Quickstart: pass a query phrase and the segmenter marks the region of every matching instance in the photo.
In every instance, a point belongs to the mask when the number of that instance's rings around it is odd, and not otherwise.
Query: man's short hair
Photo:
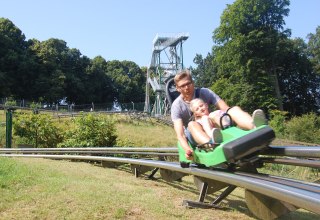
[[[190,70],[186,69],[184,69],[182,70],[175,75],[174,80],[175,84],[176,84],[181,80],[186,78],[190,80],[192,83],[193,81]]]

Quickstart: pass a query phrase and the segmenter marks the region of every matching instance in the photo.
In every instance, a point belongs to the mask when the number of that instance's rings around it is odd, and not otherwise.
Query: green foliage
[[[289,11],[288,7],[290,3],[289,0],[272,0],[268,1],[260,0],[237,0],[232,4],[227,6],[227,8],[222,14],[219,28],[216,29],[214,33],[214,39],[218,42],[225,42],[233,38],[237,35],[244,35],[249,33],[254,30],[260,29],[261,30],[282,30],[285,24],[284,17],[289,15]]]
[[[44,148],[53,148],[58,146],[56,145],[62,141],[62,133],[61,129],[57,125],[57,124],[53,122],[52,118],[47,115],[43,114],[15,114],[13,118],[13,123],[14,135],[20,136],[24,140],[28,143],[25,144],[31,144],[35,147]]]
[[[301,116],[295,116],[289,120],[289,113],[284,111],[274,110],[269,111],[270,118],[269,125],[275,130],[277,138],[283,138],[295,141],[299,141],[318,144],[320,143],[320,120],[319,116],[314,113],[305,114]]]
[[[202,59],[202,55],[197,54],[193,61],[197,66],[197,68],[193,69],[191,68],[193,77],[195,82],[198,87],[210,87],[216,79],[217,78],[216,73],[217,72],[216,67],[212,61],[214,57],[210,54],[206,55],[208,56]]]
[[[41,104],[39,103],[32,102],[30,105],[30,108],[34,109],[41,108]]]
[[[249,103],[247,102],[250,97],[251,91],[250,85],[243,83],[239,82],[237,83],[233,83],[228,80],[229,79],[223,78],[219,78],[221,79],[216,80],[211,89],[227,102],[230,106],[238,105],[240,106],[244,106],[248,108],[250,108]],[[238,95],[241,94],[242,96]]]
[[[268,174],[277,175],[289,178],[298,179],[306,181],[313,182],[319,179],[319,170],[317,169],[307,167],[303,167],[288,165],[277,164],[269,163],[265,163],[263,167],[259,169],[259,173],[260,172]]]
[[[17,139],[15,143],[31,144],[35,147],[47,148],[62,147],[92,147],[115,146],[117,138],[115,124],[114,120],[110,117],[101,115],[89,114],[85,114],[70,121],[65,121],[62,123],[55,121],[49,116],[45,114],[15,114],[13,124],[15,139]]]
[[[144,101],[145,87],[145,82],[146,80],[145,75],[139,67],[134,62],[128,61],[121,61],[123,62],[115,60],[107,62],[106,67],[106,74],[112,79],[117,92],[115,98],[120,102],[132,102],[130,101],[139,102]]]
[[[320,27],[319,25],[316,29],[316,33],[314,34],[310,33],[308,36],[309,39],[308,44],[308,50],[310,58],[311,63],[312,61],[314,72],[316,72],[319,76],[320,74]]]
[[[320,144],[320,118],[314,113],[308,113],[310,114],[306,114],[299,117],[294,117],[289,121],[286,124],[286,137],[291,140],[293,140],[307,142]]]
[[[320,78],[313,70],[312,65],[308,57],[307,46],[302,39],[296,39],[292,40],[288,39],[284,39],[279,42],[279,48],[282,48],[278,52],[278,66],[276,71],[278,75],[279,85],[281,89],[283,106],[285,110],[289,112],[293,115],[301,115],[310,112],[314,112],[318,110],[317,102],[320,98],[319,88]]]
[[[7,99],[5,103],[6,108],[7,107],[10,107],[17,106],[16,100],[15,100],[11,97]]]
[[[70,129],[65,132],[65,138],[63,142],[59,144],[59,147],[98,147],[115,146],[117,137],[114,120],[110,117],[101,115],[91,114],[85,114],[72,120],[74,124]]]
[[[318,111],[320,96],[318,85],[320,84],[319,69],[319,27],[316,34],[310,34],[308,46],[302,39],[290,39],[290,30],[286,29],[284,19],[289,13],[290,0],[237,0],[232,4],[227,6],[221,17],[220,26],[213,31],[213,39],[215,44],[211,53],[204,58],[200,55],[195,56],[194,61],[197,66],[193,71],[197,85],[210,87],[230,105],[238,105],[250,112],[258,108],[271,110],[278,109],[287,111],[294,115],[298,115]]]
[[[225,93],[228,93],[223,98],[231,101],[233,105],[237,105],[244,106],[251,111],[257,108],[277,108],[280,97],[275,70],[277,58],[277,44],[280,38],[286,37],[286,31],[282,32],[284,24],[284,18],[289,12],[288,6],[290,2],[286,0],[276,1],[237,0],[232,5],[228,5],[227,9],[222,13],[220,26],[214,32],[213,39],[218,44],[214,46],[213,51],[214,57],[213,62],[217,69],[216,75],[220,78],[224,78],[233,88],[229,87]],[[216,90],[224,90],[225,88],[215,83]],[[239,90],[237,94],[236,89]]]
[[[85,56],[77,49],[68,47],[66,42],[61,39],[51,38],[47,40],[41,41],[34,39],[25,40],[25,37],[21,30],[14,25],[9,19],[0,18],[0,97],[5,97],[12,96],[18,99],[35,100],[40,100],[40,96],[43,102],[55,103],[63,97],[67,97],[68,103],[87,104],[92,102],[99,103],[113,102],[116,97],[121,102],[139,102],[144,101],[145,81],[146,83],[145,74],[138,65],[130,61],[112,61],[108,62],[99,55],[92,60]]]
[[[270,119],[269,124],[273,129],[277,135],[278,139],[280,137],[283,137],[285,134],[286,129],[285,122],[287,118],[288,112],[281,111],[277,110],[272,110],[269,112],[271,120]]]

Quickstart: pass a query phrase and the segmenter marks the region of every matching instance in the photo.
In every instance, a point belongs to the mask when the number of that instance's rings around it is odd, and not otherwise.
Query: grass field
[[[239,220],[246,219],[256,219],[250,213],[244,201],[244,190],[238,188],[221,204],[226,210],[214,209],[207,210],[201,209],[188,209],[182,206],[183,199],[198,200],[199,193],[194,184],[191,176],[183,177],[182,182],[165,182],[158,173],[155,180],[150,180],[143,177],[135,178],[128,165],[123,165],[117,169],[105,168],[97,164],[56,160],[17,158],[0,158],[0,219],[162,219],[235,219]],[[176,138],[172,127],[159,124],[133,121],[123,118],[117,124],[117,134],[125,146],[141,146],[160,147],[175,146]],[[320,216],[302,210],[298,210],[280,219],[316,219]],[[213,200],[217,193],[206,198],[208,202]]]
[[[235,219],[239,220],[246,219],[255,219],[249,212],[243,199],[244,190],[238,189],[221,204],[227,210],[211,209],[186,209],[182,204],[183,199],[198,200],[198,192],[195,187],[191,176],[184,177],[182,182],[169,183],[164,181],[157,175],[155,180],[149,180],[142,177],[135,178],[128,166],[123,166],[117,169],[105,168],[87,163],[56,160],[21,158],[0,158],[0,219],[162,219]],[[315,219],[319,216],[299,210],[281,219]],[[213,199],[214,195],[211,195],[208,201]]]

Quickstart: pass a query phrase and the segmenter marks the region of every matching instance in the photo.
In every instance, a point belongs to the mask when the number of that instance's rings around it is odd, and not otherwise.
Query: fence
[[[37,102],[37,103],[24,100],[13,100],[6,98],[0,98],[0,107],[4,108],[8,106],[19,108],[34,109],[55,111],[76,112],[82,111],[86,112],[93,111],[144,111],[144,107],[145,103],[143,102],[138,102],[122,103],[116,102],[102,103],[98,103],[82,104],[78,105],[74,103],[57,103]]]

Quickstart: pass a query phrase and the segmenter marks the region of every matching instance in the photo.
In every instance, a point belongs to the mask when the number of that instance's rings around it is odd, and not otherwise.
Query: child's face
[[[193,109],[194,116],[199,117],[206,115],[209,115],[208,106],[207,104],[202,101],[199,101],[195,103]]]

